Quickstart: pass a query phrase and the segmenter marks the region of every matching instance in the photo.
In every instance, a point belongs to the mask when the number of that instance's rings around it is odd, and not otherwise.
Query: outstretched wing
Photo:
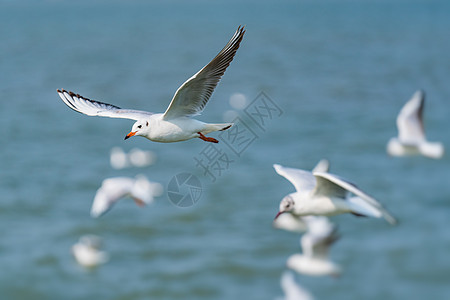
[[[339,198],[343,198],[345,199],[349,191],[346,187],[353,186],[352,184],[346,181],[335,175],[329,173],[317,172],[312,173],[315,177],[317,183],[313,192],[313,195],[317,196],[321,196],[321,195],[334,197]]]
[[[101,187],[97,191],[93,202],[91,208],[91,216],[95,218],[103,215],[110,210],[117,201],[126,196],[130,195],[130,192],[133,187],[135,180],[131,178],[121,177],[115,177],[103,180]]]
[[[317,172],[313,173],[318,183],[314,194],[339,196],[344,199],[346,195],[349,191],[350,192],[362,198],[367,202],[376,207],[381,207],[381,204],[373,198],[362,191],[354,184],[336,175],[328,173]]]
[[[313,257],[320,258],[324,259],[328,257],[329,248],[339,239],[339,236],[337,232],[337,228],[335,226],[330,234],[325,236],[319,237],[314,237],[313,240],[313,247],[312,253],[313,251]]]
[[[298,284],[295,280],[293,273],[285,271],[282,276],[280,281],[282,289],[283,289],[285,296],[283,299],[287,300],[291,300],[295,299],[300,300],[300,299],[305,300],[311,300],[315,298],[310,294],[311,293]]]
[[[425,134],[423,122],[423,114],[425,99],[425,93],[419,89],[412,97],[403,107],[400,112],[397,118],[397,125],[399,133],[399,139],[404,142],[413,142],[425,140]]]
[[[381,212],[383,216],[389,223],[394,224],[397,222],[395,218],[389,214],[379,202],[372,197],[365,193],[352,183],[338,176],[328,173],[315,172],[313,175],[316,177],[317,183],[316,188],[314,192],[315,195],[338,196],[344,199],[348,192],[349,192],[357,196],[369,205]]]
[[[328,172],[329,170],[329,165],[330,165],[328,160],[326,159],[321,159],[313,169],[312,172]]]
[[[282,166],[278,164],[274,164],[273,166],[276,172],[280,175],[284,177],[292,183],[298,192],[307,192],[313,190],[315,186],[316,182],[315,178],[311,172],[298,169],[290,168]]]
[[[304,254],[310,257],[322,258],[323,259],[327,258],[328,254],[328,249],[339,237],[337,233],[337,226],[330,222],[329,218],[322,216],[308,216],[303,218],[307,224],[308,228],[307,234],[303,235],[300,241]]]
[[[218,54],[213,60],[179,87],[174,96],[169,106],[164,114],[164,119],[171,119],[183,116],[190,116],[200,114],[206,105],[216,86],[227,68],[233,59],[245,33],[244,27],[239,26],[236,32],[227,44]]]
[[[114,118],[121,118],[135,120],[139,120],[152,115],[152,113],[143,111],[136,110],[122,109],[114,105],[109,104],[89,99],[82,96],[66,90],[62,89],[57,91],[60,97],[67,106],[76,111],[83,114],[90,116],[98,116]]]

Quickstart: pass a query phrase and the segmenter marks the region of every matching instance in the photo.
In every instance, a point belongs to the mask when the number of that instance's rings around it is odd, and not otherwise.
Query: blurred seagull
[[[326,217],[311,217],[307,219],[308,229],[307,233],[302,236],[300,240],[300,244],[302,248],[302,254],[295,254],[289,257],[287,261],[287,267],[301,274],[312,276],[321,276],[328,275],[336,277],[340,275],[341,271],[340,267],[328,259],[329,247],[338,240],[337,229]]]
[[[72,253],[78,263],[82,266],[86,268],[93,268],[105,263],[109,260],[109,256],[107,252],[100,250],[101,246],[101,240],[98,236],[92,235],[86,235],[81,237],[77,243],[72,246]]]
[[[142,150],[138,148],[134,148],[127,154],[122,148],[118,147],[113,147],[110,152],[110,163],[113,168],[117,169],[121,169],[129,167],[143,167],[148,166],[154,163],[156,159],[156,155],[152,151],[148,151]]]
[[[150,182],[144,175],[139,175],[135,178],[123,177],[117,177],[105,179],[102,183],[101,187],[97,190],[91,209],[91,216],[96,218],[101,216],[111,209],[116,202],[122,198],[129,196],[135,201],[138,206],[144,206],[153,202],[154,197],[162,195],[162,186],[158,183]]]
[[[329,169],[330,165],[328,160],[324,159],[321,159],[313,169],[312,172],[329,172]]]
[[[421,155],[436,159],[438,159],[442,157],[444,153],[444,148],[442,144],[438,142],[428,142],[426,139],[423,120],[423,114],[425,99],[425,93],[419,89],[412,97],[402,108],[397,118],[398,137],[394,137],[389,140],[387,147],[387,153],[393,156],[417,155]]]
[[[281,299],[286,300],[310,300],[314,299],[310,292],[305,289],[301,286],[295,281],[294,274],[291,272],[287,272],[287,271],[283,273],[280,281],[281,287],[285,295],[285,297]]]
[[[202,112],[220,79],[236,54],[245,32],[244,27],[239,27],[236,32],[227,44],[213,60],[179,87],[167,109],[164,113],[152,113],[144,111],[122,109],[114,105],[92,100],[66,90],[56,90],[65,104],[75,111],[91,116],[98,116],[136,120],[131,131],[124,137],[127,139],[135,135],[144,137],[152,141],[166,143],[183,141],[195,138],[199,138],[208,142],[219,143],[215,138],[204,136],[210,132],[227,130],[233,123],[209,124],[190,118]]]
[[[274,219],[272,224],[274,228],[293,232],[302,233],[307,231],[307,226],[305,220],[304,221],[305,216],[298,216],[288,213],[284,213],[286,214],[281,214],[276,218]]]
[[[281,229],[294,232],[302,233],[307,231],[307,226],[306,222],[303,218],[309,218],[304,216],[296,216],[292,214],[282,214],[273,220],[273,224],[272,224],[274,228]],[[313,172],[328,172],[329,168],[329,160],[323,159],[318,162],[318,164],[314,167]]]
[[[280,204],[279,211],[275,218],[286,212],[292,213],[297,216],[316,215],[330,216],[345,213],[351,213],[357,216],[384,217],[390,224],[395,224],[396,220],[385,210],[379,202],[359,189],[353,184],[335,175],[324,172],[311,172],[303,170],[285,167],[277,164],[273,164],[276,172],[291,182],[296,187],[296,192],[290,194],[284,197]],[[354,197],[349,197],[350,194],[354,194]]]

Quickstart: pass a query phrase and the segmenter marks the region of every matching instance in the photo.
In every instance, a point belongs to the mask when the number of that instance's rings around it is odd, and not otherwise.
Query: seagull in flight
[[[142,207],[151,203],[154,201],[154,197],[161,196],[163,188],[161,184],[149,181],[144,175],[138,175],[134,178],[126,177],[114,177],[103,180],[101,187],[97,190],[91,209],[91,217],[96,218],[101,216],[108,212],[121,198],[129,197],[133,199],[137,205]]]
[[[216,86],[233,59],[245,33],[244,27],[239,26],[236,32],[225,46],[214,59],[180,86],[176,92],[166,111],[162,113],[154,113],[143,111],[127,109],[122,109],[117,106],[89,99],[78,94],[63,89],[57,91],[63,102],[72,109],[80,113],[90,116],[131,119],[136,121],[132,127],[131,132],[126,135],[125,139],[135,136],[142,136],[154,142],[166,143],[183,141],[195,138],[199,138],[207,142],[219,143],[217,139],[204,136],[210,132],[228,130],[234,123],[211,124],[202,122],[191,117],[198,115],[203,111]]]
[[[313,300],[314,298],[311,293],[296,282],[294,275],[292,272],[285,271],[282,275],[280,280],[280,284],[285,296],[284,298],[277,298],[277,300]]]
[[[368,216],[378,218],[384,217],[390,224],[395,224],[396,220],[386,211],[378,201],[365,193],[352,183],[338,176],[325,172],[315,172],[285,167],[278,164],[274,164],[275,171],[280,175],[284,177],[292,183],[297,191],[284,197],[280,203],[279,211],[275,218],[276,219],[282,214],[288,212],[296,216],[305,216],[309,215],[326,216],[331,216],[346,213],[351,213],[357,216]]]
[[[95,235],[85,235],[80,237],[79,241],[73,245],[71,250],[73,255],[78,263],[82,266],[86,268],[94,268],[100,265],[105,263],[109,260],[109,256],[107,252],[100,249],[102,243],[101,238]]]
[[[441,158],[444,153],[444,148],[442,144],[438,142],[430,142],[426,140],[423,119],[423,114],[425,99],[425,94],[422,90],[418,90],[412,97],[402,108],[397,118],[398,137],[394,137],[389,140],[387,147],[388,154],[395,156],[417,155],[421,155],[432,158],[437,159]]]
[[[301,233],[306,232],[308,228],[307,224],[306,219],[311,216],[296,216],[292,214],[281,214],[275,219],[274,219],[272,224],[274,228],[281,229],[289,231]],[[312,172],[329,172],[329,161],[325,159],[321,159],[313,169]]]
[[[302,236],[300,240],[300,244],[302,249],[302,254],[294,254],[289,257],[286,263],[287,267],[297,272],[297,273],[312,276],[321,276],[328,275],[338,277],[341,272],[341,268],[336,264],[329,260],[328,254],[330,246],[334,244],[339,239],[339,235],[337,233],[337,227],[330,222],[327,217],[319,216],[309,216],[306,220],[308,227],[307,233]]]

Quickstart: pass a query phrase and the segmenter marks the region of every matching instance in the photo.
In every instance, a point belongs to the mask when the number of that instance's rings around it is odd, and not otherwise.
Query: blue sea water
[[[381,219],[358,218],[348,215],[333,217],[342,237],[331,250],[330,257],[344,269],[339,279],[296,276],[299,283],[319,299],[447,299],[450,295],[450,235],[447,226],[450,213],[449,154],[438,161],[421,157],[393,158],[386,155],[385,146],[390,137],[396,135],[395,118],[401,107],[419,87],[428,93],[424,116],[429,139],[443,142],[449,149],[450,49],[450,4],[446,1],[350,1],[167,1],[0,1],[0,228],[0,299],[273,299],[282,295],[279,281],[288,256],[299,251],[299,235],[271,228],[281,197],[293,191],[292,185],[273,171],[273,163],[310,170],[322,157],[330,160],[332,172],[349,178],[385,205],[401,222],[394,228]],[[236,56],[199,119],[209,122],[223,122],[223,112],[232,109],[228,101],[234,93],[242,93],[250,103],[263,91],[283,112],[259,128],[243,111],[237,111],[257,137],[239,157],[222,142],[217,146],[233,160],[214,182],[194,162],[207,145],[198,139],[176,144],[157,144],[141,138],[123,139],[133,121],[88,117],[72,111],[61,102],[55,90],[62,87],[93,99],[124,107],[163,112],[178,86],[213,58],[240,25],[246,25],[247,32]],[[89,217],[90,204],[103,179],[113,176],[132,176],[141,173],[165,185],[179,172],[195,173],[203,183],[202,199],[193,207],[182,209],[170,204],[165,193],[156,203],[141,210],[131,201],[123,201],[101,219]],[[78,267],[69,250],[82,234],[101,235],[112,260],[92,272]],[[155,165],[142,169],[115,170],[109,166],[109,150],[115,146],[152,150],[159,156]]]

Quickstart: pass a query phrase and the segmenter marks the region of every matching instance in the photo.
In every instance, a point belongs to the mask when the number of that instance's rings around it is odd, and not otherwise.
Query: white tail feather
[[[229,128],[235,124],[232,123],[223,123],[219,124],[208,124],[206,125],[206,129],[202,131],[202,134],[207,134],[211,132],[217,131],[221,131],[229,129]]]
[[[438,159],[442,157],[444,153],[444,148],[442,144],[440,143],[434,143],[426,142],[419,145],[419,149],[421,154],[428,157],[436,159]]]

